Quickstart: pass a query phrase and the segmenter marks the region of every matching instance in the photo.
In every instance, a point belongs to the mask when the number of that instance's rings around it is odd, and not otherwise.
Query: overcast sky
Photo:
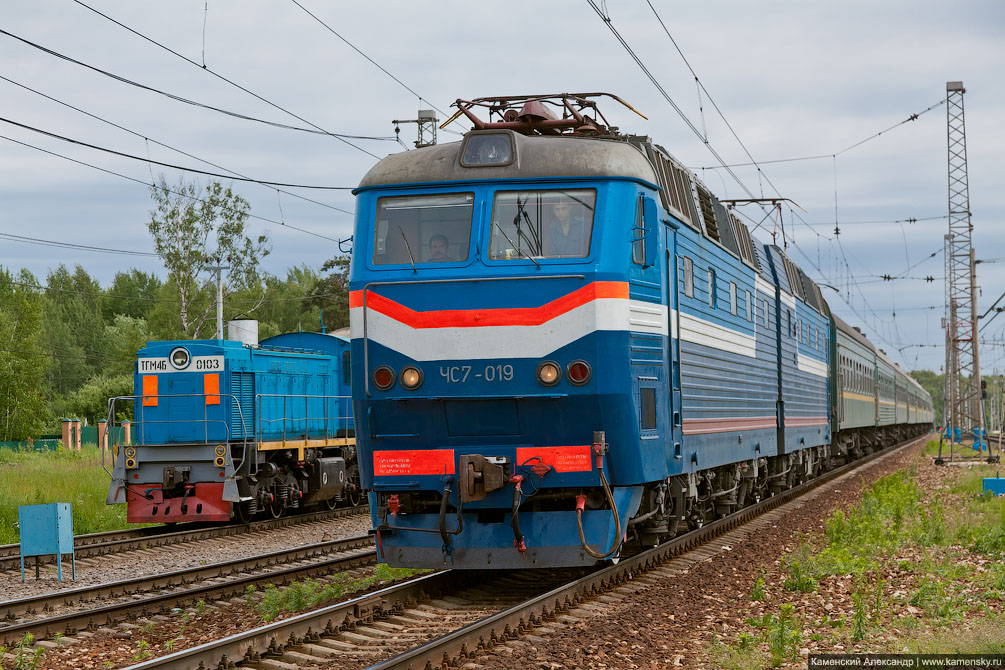
[[[772,1],[652,2],[707,92],[699,96],[695,80],[646,0],[597,3],[674,102],[728,165],[750,160],[715,109],[716,105],[757,162],[825,154],[823,159],[762,164],[763,178],[751,167],[733,168],[743,185],[717,166],[717,159],[654,86],[586,0],[541,2],[356,2],[213,0],[136,1],[4,0],[0,29],[70,58],[160,91],[262,120],[350,135],[393,138],[392,119],[413,119],[421,106],[447,112],[456,98],[560,92],[606,91],[617,94],[648,117],[648,121],[613,103],[601,108],[621,130],[649,135],[697,172],[720,199],[780,194],[805,207],[804,222],[783,213],[790,254],[813,278],[841,290],[824,292],[834,311],[857,326],[904,367],[938,369],[942,364],[943,243],[947,206],[945,82],[964,81],[971,206],[979,268],[982,313],[1005,289],[1003,154],[1005,147],[1005,4],[999,0],[846,2],[817,3]],[[405,150],[392,139],[339,139],[227,116],[127,84],[0,34],[0,117],[83,142],[165,163],[294,184],[354,187],[378,157]],[[142,184],[161,172],[172,182],[193,174],[100,152],[0,121],[0,216],[0,233],[148,253],[149,188]],[[283,189],[235,181],[232,186],[252,204],[251,230],[269,234],[274,249],[264,268],[275,275],[300,262],[316,267],[338,252],[334,240],[351,235],[353,199],[348,190]],[[116,271],[133,267],[165,274],[157,258],[54,248],[0,238],[0,265],[43,275],[61,262],[81,264],[107,286]],[[1005,346],[984,347],[982,368],[1005,367]],[[934,109],[855,148],[841,151],[934,105]],[[983,331],[1003,341],[1004,316]],[[774,225],[768,222],[754,235],[769,242]],[[415,125],[405,125],[400,138],[411,147]],[[65,160],[40,148],[129,178]],[[144,36],[180,53],[195,65],[155,45]],[[306,8],[338,33],[342,40],[305,12]],[[909,277],[886,283],[878,276],[905,274]],[[840,246],[834,239],[835,215],[840,226]],[[37,93],[95,115],[97,120]],[[459,137],[441,130],[440,142]],[[759,221],[759,209],[744,212]]]

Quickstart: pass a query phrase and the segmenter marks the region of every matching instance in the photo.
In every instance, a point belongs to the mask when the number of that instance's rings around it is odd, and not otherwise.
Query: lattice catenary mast
[[[964,109],[964,88],[962,82],[947,82],[948,198],[949,229],[945,239],[946,281],[946,370],[945,417],[946,425],[954,429],[959,428],[964,435],[984,426],[978,341],[976,291],[976,268],[974,251],[972,245],[972,229],[968,185]]]

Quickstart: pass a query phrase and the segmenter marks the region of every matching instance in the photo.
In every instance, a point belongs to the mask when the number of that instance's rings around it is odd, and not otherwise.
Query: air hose
[[[611,548],[605,553],[600,553],[593,550],[586,542],[582,521],[582,513],[585,507],[586,495],[577,495],[577,519],[579,535],[582,547],[591,556],[598,559],[607,559],[616,553],[621,545],[623,537],[621,523],[612,492],[602,468],[600,468],[599,472],[603,489],[611,507],[615,523],[615,540]]]
[[[511,526],[514,532],[514,547],[522,554],[526,554],[526,545],[524,537],[520,529],[519,522],[519,508],[522,498],[522,485],[523,477],[520,475],[513,475],[509,480],[514,483],[514,491],[511,512]]]

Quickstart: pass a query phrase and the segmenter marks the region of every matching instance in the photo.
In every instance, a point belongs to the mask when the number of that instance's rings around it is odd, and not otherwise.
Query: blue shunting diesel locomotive
[[[647,137],[623,135],[601,122],[593,94],[457,101],[474,128],[463,140],[388,156],[368,171],[358,188],[350,303],[354,413],[359,422],[357,447],[363,486],[368,492],[378,556],[392,566],[482,568],[580,566],[618,557],[623,545],[649,546],[813,477],[823,470],[900,439],[930,431],[933,415],[930,396],[862,335],[833,315],[818,286],[777,246],[756,243],[746,226],[687,169]]]
[[[361,500],[350,395],[350,355],[348,339],[327,334],[299,332],[268,338],[260,343],[224,340],[147,342],[138,355],[134,380],[135,395],[110,400],[110,419],[115,416],[115,405],[128,402],[135,408],[131,442],[116,447],[107,503],[126,503],[129,523],[249,520],[258,513],[278,517],[287,511],[312,506],[334,507],[343,499],[357,505]]]

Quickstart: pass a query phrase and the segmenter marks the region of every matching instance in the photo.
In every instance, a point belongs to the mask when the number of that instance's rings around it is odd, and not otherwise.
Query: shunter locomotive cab
[[[390,156],[373,168],[359,187],[350,303],[355,415],[367,427],[359,434],[360,470],[370,503],[379,557],[392,565],[506,568],[585,564],[616,556],[629,519],[640,504],[642,482],[667,476],[665,460],[642,454],[638,382],[627,358],[632,330],[649,338],[634,341],[662,370],[669,333],[660,275],[653,262],[658,248],[655,175],[643,152],[628,143],[571,137],[533,137],[505,130],[471,131],[463,141]],[[649,294],[629,295],[629,275],[650,272]]]

